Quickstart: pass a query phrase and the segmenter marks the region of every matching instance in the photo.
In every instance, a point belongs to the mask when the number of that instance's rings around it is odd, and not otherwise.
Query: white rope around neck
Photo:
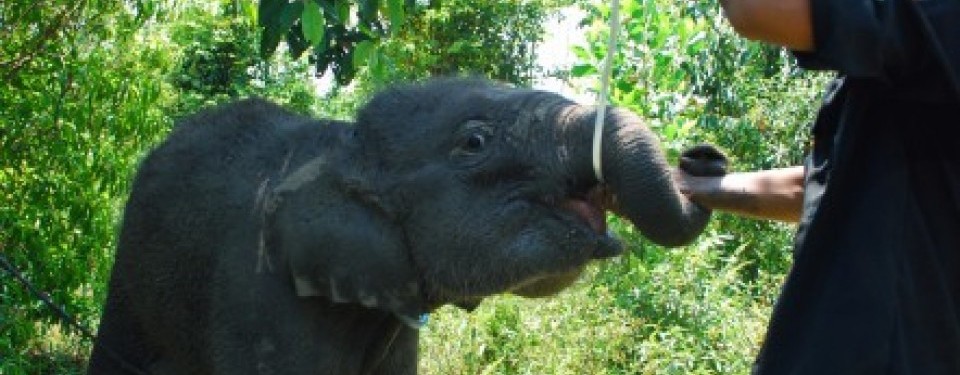
[[[605,120],[606,104],[606,98],[609,91],[609,83],[612,69],[612,65],[616,47],[616,42],[620,27],[619,12],[619,0],[613,0],[610,9],[609,35],[606,55],[604,59],[601,76],[600,88],[597,98],[597,107],[592,152],[593,168],[597,179],[600,183],[604,182],[601,157],[603,128]]]

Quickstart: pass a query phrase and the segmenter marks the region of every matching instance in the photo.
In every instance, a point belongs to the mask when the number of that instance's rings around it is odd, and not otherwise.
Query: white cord
[[[598,91],[596,118],[593,141],[592,155],[593,165],[595,175],[599,182],[604,182],[602,170],[601,154],[602,146],[602,138],[606,107],[606,97],[609,91],[609,83],[616,46],[616,42],[620,27],[619,12],[619,0],[613,0],[611,5],[609,29],[609,35],[606,55],[604,59],[599,92]]]

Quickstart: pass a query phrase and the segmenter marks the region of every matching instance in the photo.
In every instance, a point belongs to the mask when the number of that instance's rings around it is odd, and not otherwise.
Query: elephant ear
[[[408,325],[419,327],[420,317],[426,310],[422,299],[416,271],[405,247],[400,230],[391,221],[382,207],[377,207],[377,197],[361,187],[365,185],[360,179],[347,177],[335,166],[343,163],[329,163],[321,156],[296,169],[275,187],[266,208],[269,247],[287,260],[295,291],[299,297],[324,297],[336,303],[352,303],[393,312]]]

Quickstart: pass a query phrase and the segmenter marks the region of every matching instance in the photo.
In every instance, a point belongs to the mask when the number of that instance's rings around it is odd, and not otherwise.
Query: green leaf
[[[349,1],[343,0],[336,0],[335,6],[336,8],[336,13],[338,21],[345,26],[350,19],[350,12],[351,6]]]
[[[388,17],[390,23],[391,31],[395,31],[399,29],[402,25],[405,19],[405,15],[404,0],[388,0],[386,6],[387,13]]]
[[[361,25],[365,25],[370,24],[376,22],[378,16],[378,12],[380,7],[380,0],[360,0],[356,2],[358,5],[357,16],[359,19]]]
[[[368,63],[370,75],[377,81],[383,81],[386,77],[386,73],[384,61],[385,58],[383,52],[377,49],[371,53]]]
[[[356,67],[367,65],[374,49],[373,41],[365,40],[355,46],[352,58],[352,64]]]
[[[585,64],[579,64],[572,67],[570,74],[574,77],[583,77],[592,75],[597,74],[598,70],[593,65]]]
[[[259,13],[258,22],[258,26],[266,27],[278,17],[287,1],[281,0],[261,0],[259,4],[258,15]]]
[[[587,49],[582,46],[573,46],[572,51],[577,58],[582,61],[586,61],[590,60],[592,55]]]
[[[447,53],[453,54],[455,53],[459,53],[463,50],[467,48],[469,48],[468,42],[466,41],[458,40],[454,42],[447,49]]]
[[[305,0],[305,2],[301,20],[303,30],[303,34],[307,41],[314,47],[324,40],[325,24],[323,14],[321,9],[315,0]]]
[[[258,25],[258,16],[256,6],[255,8],[253,0],[244,0],[240,2],[241,6],[242,13],[247,19],[251,24]]]
[[[261,0],[259,11],[259,17],[258,22],[264,29],[261,39],[261,54],[266,57],[272,55],[275,51],[280,41],[301,16],[303,12],[303,2],[299,1],[289,3],[285,0]]]

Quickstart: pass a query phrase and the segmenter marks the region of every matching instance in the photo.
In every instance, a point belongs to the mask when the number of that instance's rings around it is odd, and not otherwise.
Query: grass
[[[605,353],[615,352],[635,326],[643,324],[643,320],[615,307],[610,294],[596,294],[587,282],[580,282],[556,298],[540,300],[526,300],[518,297],[504,296],[492,298],[470,314],[452,307],[444,307],[436,314],[421,335],[421,369],[424,374],[571,374],[601,373],[611,359]]]
[[[25,347],[20,348],[14,353],[0,353],[0,375],[38,375],[42,374],[59,375],[85,374],[86,364],[91,346],[85,339],[78,335],[63,329],[60,324],[43,324],[34,322],[33,328],[37,333],[30,339]]]
[[[780,267],[744,282],[743,267],[753,262],[742,257],[752,245],[738,244],[739,251],[724,255],[722,242],[737,239],[713,232],[687,248],[668,250],[646,243],[621,223],[616,230],[629,243],[630,251],[622,257],[592,265],[577,284],[552,298],[532,300],[500,295],[489,299],[471,314],[448,306],[435,313],[421,336],[421,374],[743,374],[748,372],[764,334],[769,312],[783,277]],[[769,233],[773,237],[789,238],[789,230],[785,228]]]

